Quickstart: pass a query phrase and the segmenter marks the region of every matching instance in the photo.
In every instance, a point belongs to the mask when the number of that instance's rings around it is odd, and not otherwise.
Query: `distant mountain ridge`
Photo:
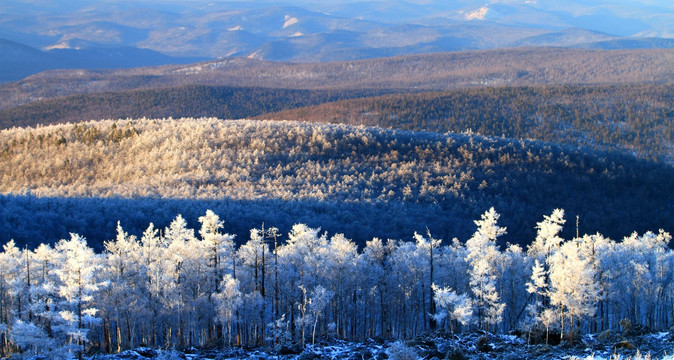
[[[90,47],[82,49],[56,48],[46,51],[39,50],[10,40],[0,39],[0,83],[19,80],[28,76],[45,70],[56,69],[96,69],[129,68],[145,66],[154,66],[168,64],[185,64],[205,60],[204,58],[192,57],[181,58],[168,56],[152,50],[128,46],[120,47]]]
[[[10,60],[0,56],[0,82],[13,81],[45,69],[72,68],[105,68],[185,63],[184,57],[206,59],[229,57],[245,57],[273,61],[308,62],[341,61],[437,52],[501,48],[519,46],[552,46],[623,49],[628,48],[672,48],[674,33],[674,9],[665,5],[645,5],[631,1],[606,0],[593,4],[569,0],[561,4],[552,0],[528,1],[503,0],[486,3],[471,0],[411,2],[401,0],[358,2],[337,1],[328,4],[311,1],[299,1],[291,4],[271,1],[215,3],[197,0],[181,4],[146,1],[134,2],[73,2],[59,6],[42,0],[27,3],[16,0],[7,0],[0,8],[0,37],[40,50],[68,49],[67,53],[35,59],[33,52],[24,52]]]

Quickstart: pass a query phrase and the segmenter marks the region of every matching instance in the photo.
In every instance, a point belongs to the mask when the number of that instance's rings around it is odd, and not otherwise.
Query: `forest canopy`
[[[268,121],[224,121],[216,119],[139,119],[102,121],[0,131],[0,189],[5,210],[0,217],[4,230],[3,241],[13,237],[22,243],[44,239],[41,232],[54,242],[73,230],[100,244],[103,240],[95,229],[114,230],[117,219],[125,222],[131,232],[138,235],[149,221],[165,225],[179,212],[192,222],[209,207],[229,218],[236,234],[245,238],[248,224],[274,220],[286,232],[295,220],[332,231],[341,231],[361,244],[373,237],[409,239],[411,231],[423,231],[427,227],[444,238],[465,237],[471,232],[470,221],[488,206],[495,206],[504,213],[503,222],[510,229],[502,242],[523,243],[533,236],[536,217],[555,208],[565,208],[572,217],[579,216],[582,232],[599,232],[618,238],[635,231],[673,227],[674,169],[669,165],[644,161],[616,153],[585,150],[547,143],[463,134],[444,134],[375,128]],[[19,214],[42,213],[38,223],[26,223]]]
[[[343,123],[401,129],[459,133],[471,131],[478,134],[490,136],[502,136],[518,139],[532,139],[596,149],[620,151],[650,160],[674,163],[674,102],[670,99],[674,89],[673,84],[659,85],[630,84],[626,85],[582,85],[519,87],[483,87],[441,92],[398,94],[338,101],[299,109],[291,109],[271,114],[261,115],[257,118]]]
[[[541,86],[483,86],[440,92],[421,92],[417,89],[313,90],[274,89],[212,86],[185,86],[79,95],[41,101],[0,111],[0,128],[21,127],[114,118],[215,117],[225,119],[250,118],[375,126],[403,130],[463,133],[470,132],[487,136],[502,136],[515,139],[529,139],[601,150],[621,151],[643,159],[674,163],[674,104],[671,100],[674,85],[670,84],[636,84]]]

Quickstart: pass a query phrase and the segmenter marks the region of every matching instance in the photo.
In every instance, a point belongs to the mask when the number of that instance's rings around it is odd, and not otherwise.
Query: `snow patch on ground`
[[[529,359],[610,360],[674,360],[674,332],[662,332],[634,336],[614,331],[610,331],[599,334],[586,335],[571,345],[567,342],[555,346],[543,344],[529,345],[523,336],[509,335],[489,334],[489,348],[475,346],[486,339],[484,333],[473,333],[453,335],[441,330],[436,332],[403,341],[368,340],[362,343],[334,339],[318,338],[315,345],[306,345],[303,349],[297,343],[274,347],[248,348],[201,349],[189,348],[178,351],[173,349],[167,350],[160,350],[144,347],[111,355],[97,355],[86,357],[87,360],[119,360],[123,359],[142,360],[148,359],[217,360],[231,359],[262,360],[277,360],[358,359],[371,359],[375,360],[393,358],[403,353],[422,359],[460,358],[466,360]],[[635,345],[631,348],[619,347],[615,344],[627,342]]]
[[[668,332],[660,332],[652,335],[655,339],[662,340],[668,337],[671,334]]]
[[[172,72],[174,73],[178,73],[182,74],[191,75],[197,74],[203,71],[203,69],[201,65],[197,65],[195,66],[191,66],[178,69]]]
[[[71,46],[66,42],[62,42],[49,46],[45,47],[44,50],[49,51],[49,50],[60,49],[71,49]]]
[[[468,20],[483,20],[487,17],[486,16],[489,11],[488,7],[482,7],[474,11],[470,12],[465,15],[465,19]]]
[[[493,19],[499,16],[499,14],[495,11],[486,6],[484,6],[480,8],[471,12],[469,12],[465,15],[465,19],[468,20],[486,20]]]
[[[285,15],[285,22],[283,26],[284,29],[288,27],[298,23],[299,21],[296,17],[292,17],[289,15]]]
[[[262,60],[262,55],[260,50],[258,50],[254,52],[247,56],[247,58],[251,59],[255,59]]]

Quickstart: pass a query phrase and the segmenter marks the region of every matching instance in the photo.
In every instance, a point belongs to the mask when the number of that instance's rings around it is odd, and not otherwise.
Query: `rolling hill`
[[[674,91],[673,84],[647,85],[584,85],[513,87],[478,87],[441,92],[412,92],[403,89],[339,90],[303,90],[260,88],[239,88],[193,85],[166,88],[99,93],[50,99],[0,111],[0,128],[44,125],[48,124],[87,121],[92,119],[194,117],[216,117],[226,119],[250,118],[296,120],[309,122],[375,126],[397,129],[460,133],[464,132],[526,140],[530,139],[595,149],[621,151],[645,159],[673,163],[674,111],[669,96]]]
[[[263,88],[246,88],[196,85],[187,85],[178,87],[98,93],[50,99],[0,111],[0,128],[19,127],[71,122],[73,123],[92,120],[125,118],[216,117],[227,119],[246,118],[268,113],[354,98],[371,96],[395,92],[391,90],[302,90]]]
[[[44,72],[14,83],[0,85],[0,110],[50,98],[109,91],[143,89],[189,85],[208,85],[238,87],[260,87],[294,89],[370,89],[447,90],[470,87],[581,84],[669,83],[674,79],[674,50],[660,49],[622,50],[601,50],[546,48],[519,48],[513,49],[456,52],[383,58],[341,62],[303,64],[267,62],[240,58],[224,59],[196,64],[112,70],[58,70]]]
[[[641,2],[609,0],[590,4],[578,1],[568,1],[562,6],[552,1],[495,1],[487,3],[472,0],[411,2],[403,0],[379,2],[346,1],[322,2],[214,2],[196,0],[184,3],[149,1],[96,1],[67,3],[33,2],[6,0],[0,7],[0,37],[42,50],[67,49],[73,54],[58,65],[52,62],[51,67],[75,68],[85,59],[96,60],[89,55],[89,49],[127,49],[136,64],[158,61],[165,65],[173,62],[159,58],[157,52],[172,57],[222,58],[236,56],[275,61],[307,62],[349,60],[463,50],[493,49],[525,45],[565,47],[601,41],[614,41],[600,46],[627,48],[635,46],[641,39],[655,38],[638,46],[669,47],[674,33],[671,8],[663,4],[645,4]],[[30,63],[28,56],[16,58],[19,63]],[[0,68],[7,68],[6,63],[0,61]],[[96,66],[94,60],[85,67]],[[41,69],[24,67],[34,72]]]
[[[674,163],[674,109],[670,94],[674,93],[672,83],[664,85],[621,85],[587,86],[573,85],[559,86],[474,88],[442,92],[408,93],[347,100],[257,116],[262,119],[282,119],[315,122],[342,123],[414,130],[424,130],[438,132],[470,132],[490,136],[501,136],[518,139],[530,139],[590,148],[620,151],[653,160]]]
[[[586,151],[547,143],[475,136],[288,122],[224,121],[215,119],[141,120],[95,122],[2,130],[0,134],[0,209],[0,226],[4,229],[1,240],[15,239],[23,243],[55,241],[75,231],[100,244],[100,234],[112,234],[118,219],[131,233],[140,234],[151,220],[161,229],[180,212],[191,224],[207,209],[213,209],[226,220],[226,231],[238,234],[239,241],[246,241],[251,224],[263,223],[279,227],[285,233],[293,223],[300,222],[332,232],[340,231],[361,244],[373,237],[409,239],[415,231],[424,231],[427,226],[437,237],[466,239],[474,230],[471,222],[492,205],[500,212],[508,233],[502,240],[515,243],[534,238],[535,223],[555,208],[565,208],[570,219],[579,216],[581,233],[600,232],[613,238],[660,228],[671,232],[673,225],[674,167],[640,160],[617,153]],[[570,237],[576,231],[571,226],[565,230]]]

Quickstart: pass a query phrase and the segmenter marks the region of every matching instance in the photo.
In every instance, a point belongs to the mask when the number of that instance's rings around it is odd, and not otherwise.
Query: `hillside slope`
[[[108,121],[0,131],[0,189],[4,212],[0,214],[3,239],[13,237],[20,241],[54,241],[65,235],[59,231],[75,231],[100,242],[96,234],[111,234],[118,219],[133,233],[140,233],[150,220],[162,226],[181,212],[192,223],[208,207],[226,218],[228,229],[245,241],[250,224],[265,222],[286,232],[293,223],[301,222],[330,231],[339,231],[361,243],[373,237],[408,238],[416,231],[430,230],[445,239],[470,237],[472,220],[491,206],[497,208],[509,232],[504,241],[516,242],[533,238],[536,221],[554,208],[565,208],[570,218],[580,217],[580,232],[591,233],[598,231],[617,239],[631,232],[662,228],[671,231],[674,226],[674,168],[615,154],[585,152],[550,144],[475,136],[402,131],[340,125],[315,125],[286,122],[225,121],[211,119]],[[37,215],[39,222],[26,222]]]
[[[375,126],[405,130],[443,132],[471,132],[483,135],[536,140],[604,150],[618,150],[643,158],[674,163],[674,105],[670,98],[674,88],[671,83],[659,85],[578,85],[523,87],[483,87],[440,92],[410,92],[406,90],[306,90],[255,88],[239,88],[191,85],[167,88],[97,93],[46,100],[0,111],[0,128],[43,125],[58,123],[87,121],[92,119],[198,117],[279,119]]]
[[[169,66],[106,71],[66,70],[44,72],[14,83],[0,85],[0,110],[55,97],[110,91],[156,88],[194,84],[239,87],[261,87],[299,89],[381,89],[448,90],[466,87],[583,84],[665,83],[674,80],[674,50],[596,50],[549,48],[519,48],[496,50],[459,52],[404,56],[343,62],[300,64],[266,62],[247,59],[227,59],[182,66]]]
[[[230,119],[247,118],[266,113],[342,100],[390,93],[390,90],[305,90],[187,85],[177,87],[109,92],[81,95],[75,95],[36,102],[13,108],[0,110],[0,128],[21,127],[105,119],[189,117],[214,117]]]
[[[674,103],[670,97],[674,92],[672,83],[663,85],[556,86],[475,88],[442,92],[399,94],[347,100],[269,114],[259,115],[260,119],[279,119],[375,126],[391,128],[440,132],[471,132],[491,136],[502,136],[518,139],[530,139],[599,149],[623,151],[644,158],[674,163]]]

